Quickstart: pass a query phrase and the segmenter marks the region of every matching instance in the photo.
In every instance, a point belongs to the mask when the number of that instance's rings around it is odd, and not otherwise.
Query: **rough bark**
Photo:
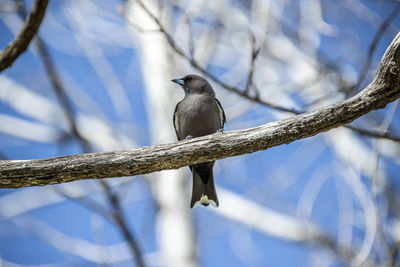
[[[344,101],[314,111],[249,129],[231,131],[183,141],[176,143],[137,148],[132,150],[85,154],[33,160],[16,160],[0,161],[0,187],[14,188],[67,182],[76,180],[137,175],[169,169],[174,169],[191,164],[195,164],[258,151],[285,144],[323,132],[348,123],[373,110],[385,107],[389,103],[400,97],[400,80],[399,76],[400,64],[400,34],[398,34],[390,45],[382,59],[374,79],[365,89],[355,96]]]
[[[0,57],[0,72],[7,68],[11,66],[18,56],[24,52],[37,32],[44,16],[48,4],[48,0],[36,0],[33,6],[30,14],[25,21],[21,30],[12,42],[1,52]]]

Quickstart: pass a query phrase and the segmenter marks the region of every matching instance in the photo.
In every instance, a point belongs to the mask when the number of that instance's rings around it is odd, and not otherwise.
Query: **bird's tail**
[[[193,182],[192,197],[190,206],[192,209],[194,205],[198,203],[207,206],[211,203],[214,202],[217,207],[219,206],[219,202],[217,196],[214,183],[213,172],[212,164],[209,168],[196,168],[194,165],[192,168],[193,178]]]

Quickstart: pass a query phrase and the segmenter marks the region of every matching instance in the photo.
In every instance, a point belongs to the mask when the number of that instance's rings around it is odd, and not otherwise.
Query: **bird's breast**
[[[195,137],[202,136],[214,133],[220,129],[221,122],[220,121],[219,111],[214,98],[199,96],[190,96],[184,99],[179,106],[180,110],[179,124],[179,128],[180,135],[184,138],[189,135]]]

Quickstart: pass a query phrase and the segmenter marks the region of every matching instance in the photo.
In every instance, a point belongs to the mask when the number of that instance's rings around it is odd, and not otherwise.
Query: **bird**
[[[192,74],[189,74],[182,78],[173,79],[172,82],[176,83],[183,88],[185,95],[183,99],[177,103],[173,116],[173,123],[178,140],[181,140],[208,135],[218,132],[222,132],[226,121],[225,113],[220,102],[215,96],[215,92],[207,80],[200,76]],[[215,188],[213,172],[214,161],[212,161],[188,166],[192,173],[193,179],[192,194],[190,208],[193,208],[196,204],[200,204],[207,206],[212,203],[218,208],[219,203]]]

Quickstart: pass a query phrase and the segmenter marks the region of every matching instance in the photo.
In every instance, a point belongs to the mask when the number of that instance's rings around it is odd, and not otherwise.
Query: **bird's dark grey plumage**
[[[171,80],[183,87],[186,96],[176,106],[173,118],[174,126],[178,140],[212,134],[223,129],[224,124],[226,120],[224,111],[220,103],[215,97],[214,91],[210,84],[202,77],[195,75],[186,75],[184,78]],[[207,207],[213,200],[218,207],[219,203],[215,189],[213,174],[213,168],[214,162],[208,162],[189,166],[193,174],[193,184],[192,197],[190,207],[192,208],[197,202]]]

